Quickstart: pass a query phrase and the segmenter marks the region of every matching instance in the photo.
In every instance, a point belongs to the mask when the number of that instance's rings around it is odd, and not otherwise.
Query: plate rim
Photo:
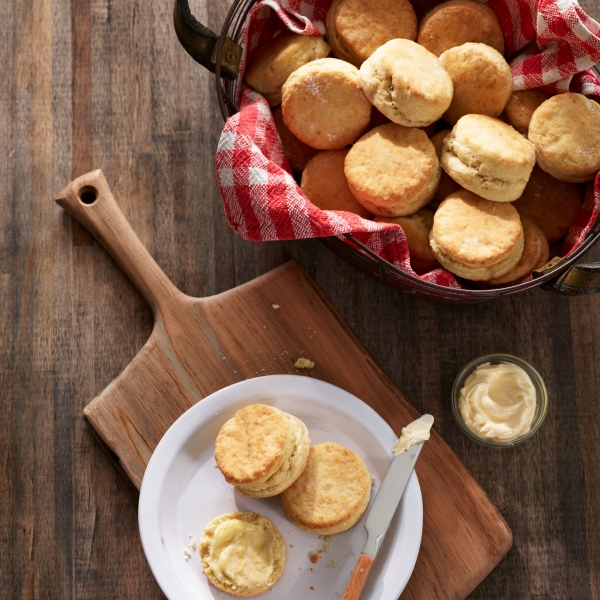
[[[170,443],[172,437],[184,441],[198,428],[199,424],[191,425],[195,421],[190,419],[190,413],[206,413],[206,417],[213,412],[213,405],[219,401],[221,396],[237,391],[237,388],[257,385],[269,385],[265,380],[277,380],[282,383],[287,379],[301,385],[310,384],[325,388],[329,387],[348,396],[360,406],[373,414],[390,432],[396,439],[397,436],[385,419],[373,408],[355,395],[340,387],[320,379],[292,374],[276,374],[260,376],[234,383],[210,394],[181,414],[166,431],[154,450],[146,468],[140,489],[138,508],[138,527],[145,556],[151,571],[162,592],[170,599],[175,598],[189,597],[189,591],[173,573],[169,563],[158,559],[158,554],[145,528],[145,521],[153,506],[158,507],[158,501],[152,503],[153,497],[144,491],[149,486],[146,474],[164,468],[160,481],[164,481],[164,471],[165,463],[171,464],[171,460],[181,448],[181,443],[177,444],[177,449],[167,452],[158,448],[171,448]],[[418,505],[418,514],[411,514],[411,521],[418,524],[418,544],[415,543],[413,554],[405,564],[410,566],[406,579],[398,588],[397,595],[402,593],[411,577],[421,548],[423,523],[423,506],[421,489],[417,474],[414,470],[408,482],[407,488],[415,486],[413,493],[417,495]],[[248,396],[253,395],[250,390]],[[238,400],[232,400],[233,404]]]

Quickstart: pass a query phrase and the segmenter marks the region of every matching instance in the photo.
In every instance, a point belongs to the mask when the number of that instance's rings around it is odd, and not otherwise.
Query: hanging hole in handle
[[[81,202],[86,205],[91,205],[95,203],[98,197],[98,192],[96,188],[92,186],[85,186],[80,189],[78,195]]]

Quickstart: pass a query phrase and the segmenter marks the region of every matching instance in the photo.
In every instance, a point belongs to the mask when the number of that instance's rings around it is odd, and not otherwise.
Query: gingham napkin
[[[306,198],[293,178],[273,121],[269,105],[263,97],[240,84],[240,112],[227,120],[216,153],[217,178],[230,226],[243,238],[253,241],[266,241],[338,236],[349,233],[381,257],[413,275],[404,231],[397,225],[370,221],[344,211],[324,211],[317,208]],[[574,0],[489,0],[488,4],[496,12],[504,32],[508,56],[516,55],[510,60],[515,90],[541,87],[552,94],[568,91],[600,96],[600,82],[590,67],[600,61],[600,25],[583,12]],[[285,28],[300,34],[321,35],[325,33],[324,20],[332,0],[260,0],[250,11],[242,37],[244,52],[241,68],[242,74],[247,54]],[[588,187],[584,204],[571,227],[561,254],[566,257],[582,243],[600,211],[600,173]],[[419,278],[449,287],[463,287],[446,269],[437,269]]]

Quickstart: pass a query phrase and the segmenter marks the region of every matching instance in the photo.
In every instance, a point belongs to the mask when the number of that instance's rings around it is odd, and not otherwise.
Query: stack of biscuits
[[[517,284],[546,263],[582,206],[582,183],[592,180],[600,168],[600,105],[582,95],[567,93],[552,97],[538,89],[513,92],[512,73],[504,57],[504,37],[494,10],[475,0],[450,0],[435,7],[419,21],[409,0],[334,0],[326,19],[326,38],[283,33],[251,55],[244,81],[269,100],[286,154],[307,198],[320,209],[350,211],[364,218],[399,224],[405,232],[413,270],[421,275],[441,266],[461,278],[493,286]]]
[[[363,460],[351,450],[331,441],[311,447],[306,425],[296,417],[266,404],[253,404],[240,409],[222,427],[215,441],[215,461],[224,477],[241,495],[264,498],[281,495],[283,507],[291,522],[306,531],[320,535],[329,535],[345,531],[357,523],[367,508],[371,494],[372,479]],[[285,543],[275,525],[267,518],[256,513],[227,513],[212,520],[204,529],[199,550],[203,571],[214,586],[234,596],[250,596],[264,592],[272,586],[282,574],[286,559]]]

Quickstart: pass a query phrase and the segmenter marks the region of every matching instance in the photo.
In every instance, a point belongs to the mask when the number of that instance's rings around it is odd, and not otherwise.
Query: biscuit
[[[291,133],[285,124],[283,117],[281,106],[277,106],[272,112],[274,121],[285,153],[293,171],[302,171],[309,160],[319,152],[301,141]]]
[[[323,37],[295,34],[286,32],[256,49],[249,61],[244,74],[244,81],[257,92],[264,96],[272,107],[282,102],[282,87],[292,72],[308,62],[326,57],[331,49]]]
[[[528,136],[535,147],[538,165],[545,171],[560,180],[579,183],[592,180],[600,168],[600,105],[580,94],[566,93],[551,97],[536,109],[531,119]]]
[[[461,188],[461,186],[456,182],[444,171],[442,171],[440,181],[434,193],[433,200],[429,203],[429,207],[436,210],[439,205],[447,196]],[[440,159],[444,140],[451,132],[450,128],[436,133],[430,138],[435,148],[438,159]]]
[[[577,184],[558,180],[535,165],[527,185],[521,197],[512,204],[522,217],[529,219],[535,223],[544,233],[549,243],[554,243],[566,235],[575,217],[581,208],[583,203],[581,187]]]
[[[301,529],[320,535],[330,535],[347,530],[361,518],[369,503],[372,483],[370,475],[362,459],[352,451],[336,443],[327,442],[311,447],[309,461],[302,475],[281,496],[283,507],[291,521]]]
[[[422,275],[440,267],[439,263],[432,251],[429,242],[429,236],[433,223],[434,215],[433,211],[425,208],[409,216],[388,218],[384,217],[376,217],[374,221],[381,222],[386,222],[398,224],[403,230],[406,236],[410,257],[410,262],[413,269],[417,274]]]
[[[469,42],[486,44],[504,55],[504,37],[497,17],[493,10],[486,5],[475,0],[450,0],[437,6],[425,15],[419,26],[417,41],[435,55],[439,57],[442,53],[449,49]]]
[[[451,78],[454,88],[454,92],[450,106],[443,116],[444,120],[453,125],[463,116],[469,114],[482,114],[495,117],[501,114],[511,95],[513,87],[512,73],[508,64],[501,54],[492,47],[479,43],[466,43],[443,52],[439,59]]]
[[[421,46],[409,40],[401,39],[394,39],[381,46],[361,65],[359,77],[361,87],[373,105],[393,122],[409,127],[425,127],[438,120],[451,105],[453,94],[453,85],[451,79],[438,58]]]
[[[533,270],[539,268],[547,263],[549,258],[549,247],[548,242],[542,230],[530,220],[521,218],[524,237],[524,246],[522,255],[517,265],[507,273],[488,282],[493,285],[499,285],[517,283],[521,280],[530,275]]]
[[[417,31],[417,19],[414,9],[408,0],[334,0],[327,14],[326,21],[327,38],[336,57],[349,62],[358,67],[378,48],[390,40],[400,38],[415,40]]]
[[[523,228],[517,211],[508,203],[499,203],[488,201],[466,190],[460,190],[452,194],[441,203],[434,216],[434,221],[430,236],[430,243],[434,254],[440,263],[450,272],[470,280],[485,281],[502,276],[516,266],[522,255],[524,244]]]
[[[528,130],[531,118],[536,109],[546,100],[551,96],[538,89],[527,89],[529,90],[514,91],[511,95],[504,109],[504,115],[508,123],[520,132],[526,134]]]
[[[535,151],[532,144],[511,127],[499,120],[483,115],[466,115],[459,120],[449,136],[445,138],[440,162],[444,170],[460,185],[486,199],[498,202],[507,202],[515,200],[521,196],[535,164]]]
[[[403,126],[392,123],[374,128],[358,140],[351,149],[346,157],[344,170],[351,192],[366,209],[373,214],[386,217],[404,216],[415,212],[427,204],[432,197],[440,179],[440,168],[433,144],[422,130]]]
[[[284,539],[272,521],[261,515],[249,512],[234,512],[219,516],[211,521],[205,528],[199,543],[200,562],[204,573],[211,584],[220,590],[237,597],[246,597],[263,593],[272,587],[282,575],[286,561],[286,548]]]
[[[223,425],[215,441],[215,460],[227,482],[233,484],[238,492],[243,495],[262,498],[277,495],[289,486],[300,475],[306,464],[310,442],[307,429],[302,421],[274,407],[261,404],[254,404],[245,407],[235,413],[234,417]]]
[[[371,218],[370,213],[356,199],[350,190],[344,171],[344,161],[350,149],[321,151],[307,163],[302,175],[301,186],[302,191],[313,204],[323,210],[336,210],[352,212],[364,218]]]
[[[296,137],[313,148],[322,149],[340,149],[354,142],[367,127],[371,116],[371,104],[361,90],[356,67],[346,62],[331,57],[313,61],[299,68],[290,75],[283,87],[282,107],[285,124]]]

